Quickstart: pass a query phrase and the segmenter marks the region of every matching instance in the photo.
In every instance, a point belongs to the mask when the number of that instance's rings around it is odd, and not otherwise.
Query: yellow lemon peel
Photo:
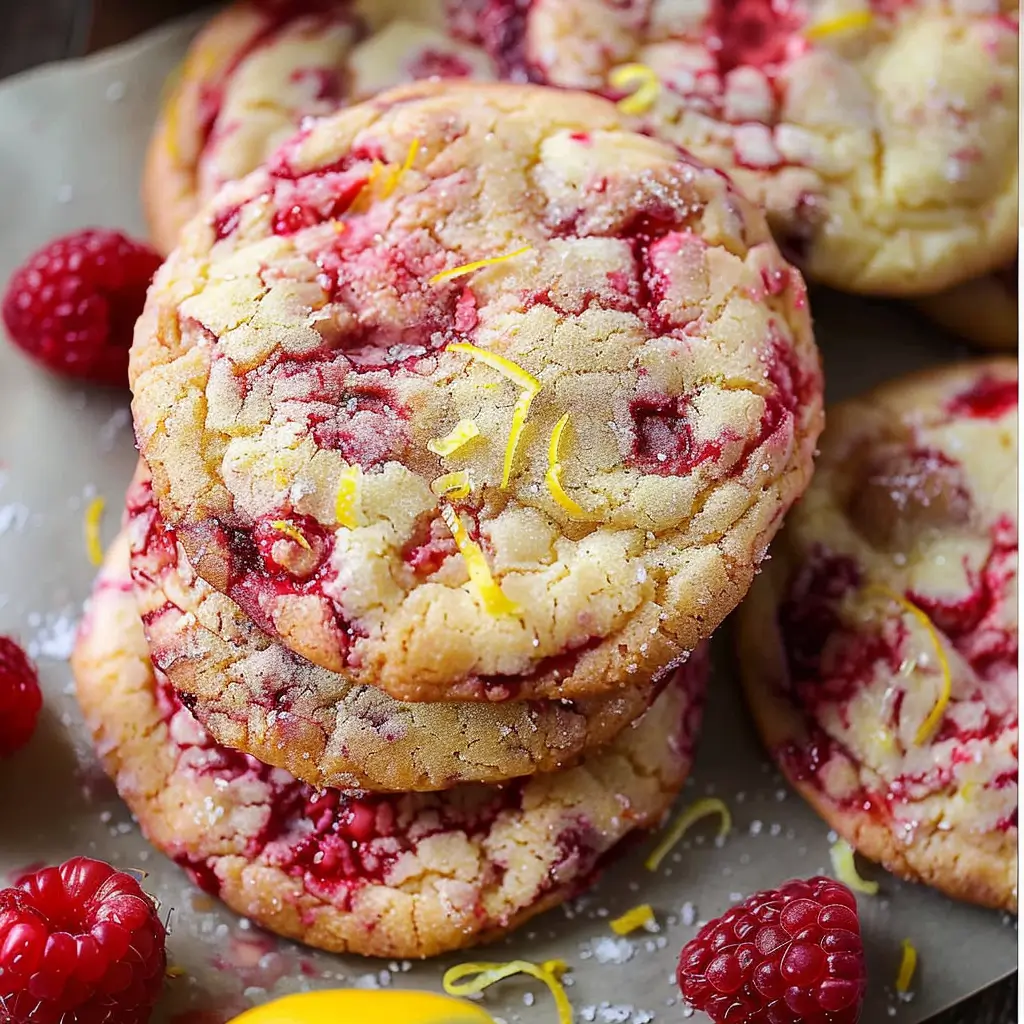
[[[441,505],[441,516],[452,535],[457,548],[464,558],[470,579],[476,588],[487,612],[496,617],[520,615],[522,609],[505,595],[495,580],[479,545],[470,538],[457,512],[450,505]]]
[[[859,874],[856,867],[853,848],[844,839],[840,839],[830,847],[830,857],[834,873],[839,881],[843,882],[851,890],[867,895],[876,895],[879,889],[878,882],[863,879]]]
[[[644,928],[648,925],[657,923],[651,904],[642,904],[630,909],[620,916],[610,922],[611,929],[617,935],[624,936],[640,928]]]
[[[524,390],[539,392],[542,386],[538,379],[514,362],[501,355],[466,342],[456,342],[447,346],[446,351],[456,352],[465,354],[497,371]]]
[[[398,166],[389,166],[388,175],[380,191],[380,197],[386,199],[393,194],[405,173],[412,167],[419,149],[419,138],[413,140],[409,147],[407,154],[402,164]]]
[[[100,531],[101,522],[105,508],[105,498],[96,496],[86,505],[84,520],[85,541],[88,558],[93,566],[98,567],[103,563],[103,549]]]
[[[634,92],[616,102],[617,108],[623,113],[629,115],[644,113],[652,107],[661,90],[661,84],[655,71],[648,66],[640,63],[628,63],[612,69],[608,80],[611,87],[615,89],[627,89],[635,85]]]
[[[898,971],[895,986],[897,993],[906,994],[909,990],[916,968],[918,958],[916,948],[909,939],[903,939],[902,944],[902,954],[901,961]]]
[[[942,677],[941,691],[938,699],[918,729],[914,739],[915,745],[922,745],[928,740],[941,721],[951,697],[952,685],[952,675],[948,658],[937,630],[931,620],[925,612],[900,594],[881,584],[870,584],[864,589],[864,593],[884,597],[900,606],[904,612],[912,616],[927,632],[935,650]]]
[[[542,386],[539,380],[517,364],[501,355],[465,342],[457,342],[448,346],[447,351],[463,353],[497,371],[523,389],[522,393],[513,408],[512,421],[504,457],[501,487],[506,488],[510,480],[517,448],[522,435],[533,399],[539,392]]]
[[[874,20],[872,13],[866,10],[848,12],[819,22],[808,27],[804,32],[804,38],[810,41],[816,41],[829,36],[846,32],[862,30],[868,27]]]
[[[510,481],[516,452],[526,424],[532,402],[537,392],[532,390],[522,392],[513,409],[511,425],[503,461],[503,469],[501,485],[502,489],[506,489]]]
[[[533,246],[525,245],[511,252],[498,256],[481,259],[439,272],[428,279],[428,284],[432,285],[463,276],[485,267],[501,263],[510,260],[531,250]]]
[[[559,420],[553,429],[549,445],[548,458],[549,465],[545,478],[545,483],[554,501],[576,518],[586,518],[587,514],[585,510],[565,492],[560,480],[561,470],[561,465],[559,461],[559,450],[562,434],[569,420],[569,414],[565,413]]]
[[[362,471],[357,464],[344,469],[340,475],[335,505],[335,516],[339,525],[352,529],[356,528],[357,523],[355,506],[358,494],[359,480]]]
[[[297,527],[283,520],[278,520],[271,523],[272,528],[292,540],[305,550],[310,551],[311,547],[308,541]]]
[[[506,963],[464,963],[450,968],[443,976],[442,985],[447,994],[455,996],[465,996],[477,994],[496,983],[518,974],[526,974],[544,983],[550,991],[554,999],[558,1015],[558,1024],[573,1024],[573,1011],[561,980],[568,967],[563,960],[549,960],[538,965],[527,961],[517,960]]]
[[[472,419],[461,419],[452,429],[449,433],[442,437],[432,439],[427,442],[428,450],[441,457],[446,457],[456,452],[480,433],[477,425]]]
[[[442,475],[431,482],[430,487],[433,494],[439,498],[448,498],[459,500],[469,495],[472,489],[471,479],[469,473],[463,470]]]
[[[656,871],[666,856],[696,822],[708,816],[719,815],[721,819],[717,836],[719,840],[724,839],[732,827],[731,815],[727,806],[720,798],[704,798],[696,801],[683,811],[667,830],[652,852],[644,862],[645,868],[650,871]]]
[[[176,965],[168,965],[165,971],[165,976],[170,979],[176,979],[186,976],[187,972],[183,967]]]

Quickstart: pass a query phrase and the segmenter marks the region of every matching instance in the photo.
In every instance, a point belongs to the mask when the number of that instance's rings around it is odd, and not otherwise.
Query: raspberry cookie
[[[958,365],[898,380],[831,411],[814,482],[789,521],[740,616],[741,658],[746,694],[763,737],[788,777],[832,827],[864,854],[900,876],[925,882],[952,896],[1015,911],[1018,825],[1017,426],[1017,367],[1010,359]]]
[[[1013,257],[1017,242],[1018,124],[1018,12],[1014,0],[704,0],[694,3],[606,0],[479,0],[481,37],[503,61],[542,83],[597,91],[618,98],[649,129],[731,174],[749,197],[763,205],[777,237],[812,278],[847,291],[895,295],[928,294],[998,268]],[[504,10],[503,32],[495,32],[495,6]]]
[[[917,307],[933,322],[983,348],[999,350],[1016,350],[1018,342],[1018,263],[1015,261],[1001,271],[970,281],[941,293],[920,300]]]
[[[667,687],[649,713],[602,752],[565,771],[497,787],[466,785],[438,794],[373,795],[331,789],[318,791],[248,756],[216,744],[179,701],[173,689],[153,672],[128,576],[126,544],[122,541],[111,553],[82,626],[73,662],[79,699],[105,765],[149,840],[239,913],[273,932],[328,950],[391,957],[425,957],[493,939],[585,888],[602,862],[627,835],[657,825],[681,786],[690,767],[692,739],[699,720],[701,680],[684,675]]]
[[[782,260],[761,214],[725,178],[664,143],[625,130],[614,104],[588,95],[509,85],[421,83],[313,123],[252,176],[227,186],[182,235],[182,243],[159,273],[136,333],[131,365],[136,432],[160,511],[200,576],[233,599],[260,628],[316,664],[407,701],[573,699],[655,682],[711,632],[743,596],[786,510],[806,485],[822,420],[820,370],[801,277]]]
[[[340,106],[403,82],[432,77],[494,78],[492,64],[482,49],[455,40],[446,33],[442,0],[401,0],[385,3],[373,0],[248,0],[225,8],[197,37],[165,102],[149,148],[143,184],[143,200],[154,241],[164,254],[174,248],[180,228],[224,182],[242,177],[260,165],[276,146],[293,133],[304,117],[328,114]]]
[[[658,692],[653,685],[629,688],[614,696],[578,701],[418,704],[401,704],[374,687],[358,686],[293,654],[258,630],[235,603],[198,578],[153,505],[146,474],[139,474],[128,495],[129,533],[135,591],[153,661],[216,742],[249,753],[315,786],[405,792],[443,789],[461,782],[498,782],[521,776],[571,766],[582,754],[607,743],[648,709]],[[682,670],[702,678],[706,673],[706,647],[701,645]]]

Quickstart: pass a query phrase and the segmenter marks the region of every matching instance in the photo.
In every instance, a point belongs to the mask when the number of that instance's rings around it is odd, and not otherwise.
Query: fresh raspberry
[[[705,1013],[717,1024],[855,1024],[866,989],[866,970],[855,896],[846,886],[823,876],[803,881],[791,880],[777,890],[761,891],[706,925],[681,951],[677,977],[683,996],[692,1007]]]
[[[46,868],[22,878],[17,887],[0,891],[0,1020],[7,1024],[145,1024],[160,992],[166,968],[165,930],[158,917],[155,905],[132,876],[119,872],[104,862],[78,857],[56,868]]]
[[[0,635],[0,757],[10,756],[26,745],[31,738],[42,706],[42,697],[36,670],[24,652],[12,639]]]
[[[148,286],[161,261],[156,251],[117,232],[91,228],[54,241],[31,257],[12,277],[2,304],[3,319],[12,341],[28,355],[58,374],[107,384],[126,385],[128,356],[137,317],[141,314]]]

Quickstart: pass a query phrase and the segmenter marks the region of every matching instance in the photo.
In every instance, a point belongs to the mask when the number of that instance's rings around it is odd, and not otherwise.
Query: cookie
[[[258,626],[310,661],[404,701],[576,699],[654,683],[710,633],[743,596],[785,512],[806,485],[821,424],[821,377],[802,278],[783,261],[760,213],[723,177],[667,144],[627,131],[613,104],[585,94],[518,86],[450,83],[409,86],[313,123],[252,176],[230,185],[183,231],[181,244],[158,275],[137,329],[131,364],[136,432],[160,511],[200,576],[235,601]]]
[[[493,65],[482,49],[455,40],[445,32],[444,4],[439,0],[399,0],[389,3],[367,0],[243,0],[218,13],[197,37],[165,98],[148,150],[143,180],[144,207],[155,244],[166,255],[176,243],[179,230],[220,185],[251,172],[308,117],[325,115],[345,104],[403,82],[438,76],[493,78]]]
[[[811,279],[846,291],[892,295],[928,294],[994,270],[1012,259],[1018,242],[1018,10],[1014,0],[914,0],[899,4],[883,0],[705,0],[695,3],[622,3],[617,0],[504,0],[504,31],[496,34],[494,3],[478,3],[481,41],[497,49],[492,55],[540,82],[621,97],[645,127],[729,173],[748,196],[764,206],[777,239]]]
[[[467,784],[439,794],[379,794],[313,789],[283,771],[215,743],[152,668],[127,573],[127,545],[122,542],[111,552],[84,620],[73,659],[78,696],[104,765],[151,843],[185,868],[197,883],[262,928],[327,950],[397,958],[425,957],[491,940],[584,889],[624,838],[658,824],[687,776],[704,680],[684,675],[668,686],[647,715],[604,750],[571,769],[497,787]]]
[[[444,789],[461,782],[495,782],[571,766],[580,756],[605,744],[646,711],[658,693],[655,686],[628,688],[613,696],[586,700],[485,703],[401,704],[374,687],[352,685],[338,675],[312,665],[260,632],[235,604],[196,575],[154,506],[145,472],[138,474],[128,496],[128,530],[136,595],[153,661],[216,742],[246,752],[315,786],[401,792]],[[707,671],[705,646],[701,646],[680,671],[703,677]]]
[[[954,897],[1015,912],[1018,823],[1017,427],[1017,363],[1005,359],[955,365],[898,380],[831,410],[814,481],[772,548],[772,557],[740,612],[740,654],[746,695],[762,736],[789,780],[835,830],[867,857],[902,877],[926,883]]]
[[[1018,345],[1018,265],[1016,260],[1001,271],[965,283],[943,292],[921,299],[917,304],[918,309],[936,324],[982,348],[1015,351]]]

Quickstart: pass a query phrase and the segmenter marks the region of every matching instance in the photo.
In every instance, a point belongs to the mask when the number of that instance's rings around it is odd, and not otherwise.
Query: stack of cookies
[[[229,6],[198,38],[163,110],[150,149],[143,192],[156,244],[169,256],[153,285],[132,353],[133,416],[142,460],[128,496],[125,533],[109,554],[75,653],[79,694],[107,767],[150,839],[238,911],[272,930],[326,949],[395,957],[426,956],[489,939],[579,891],[626,835],[659,825],[688,773],[707,673],[704,642],[745,596],[790,506],[808,491],[740,618],[740,653],[749,702],[766,743],[790,779],[835,828],[871,859],[962,899],[1016,908],[1016,509],[1008,487],[1016,454],[1016,362],[1001,359],[898,382],[838,410],[808,492],[822,421],[822,382],[802,276],[845,291],[906,299],[979,344],[1016,343],[1017,11],[1007,3],[634,4],[595,0],[380,3],[365,0],[254,0]]]
[[[427,956],[490,938],[578,892],[625,836],[660,824],[689,771],[707,673],[703,643],[745,594],[786,511],[807,485],[822,421],[822,383],[802,278],[781,256],[761,212],[724,177],[669,144],[638,134],[610,101],[531,86],[427,83],[400,88],[307,125],[250,175],[226,184],[186,227],[152,287],[132,354],[133,415],[142,460],[128,495],[125,534],[109,553],[74,658],[80,698],[106,765],[150,840],[239,912],[276,932],[328,949],[394,957]]]

